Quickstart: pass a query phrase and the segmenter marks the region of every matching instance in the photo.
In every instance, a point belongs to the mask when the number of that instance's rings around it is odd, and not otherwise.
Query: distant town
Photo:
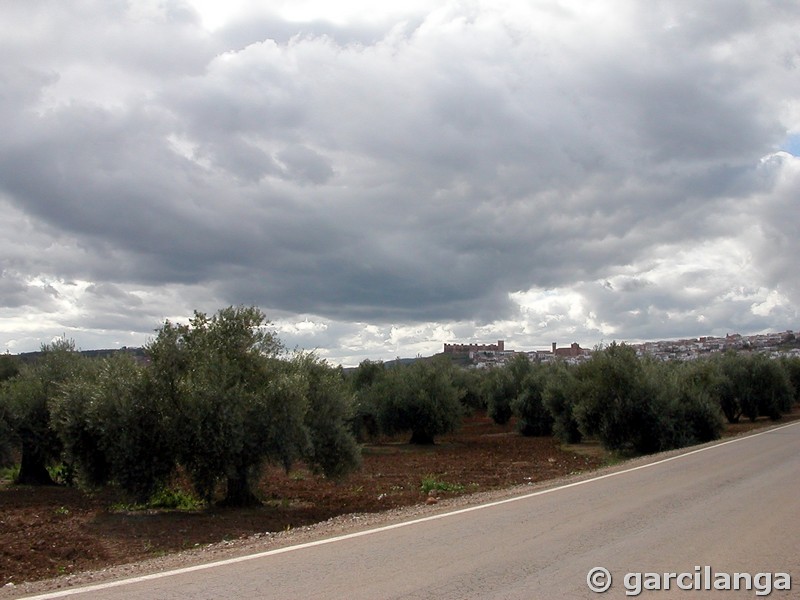
[[[649,355],[659,360],[678,360],[685,361],[694,360],[709,354],[731,350],[765,353],[774,358],[782,356],[800,356],[800,340],[791,329],[783,332],[744,336],[735,333],[720,337],[707,336],[696,338],[649,342],[628,345],[635,349],[639,356]],[[495,343],[484,344],[470,343],[466,344],[452,343],[444,343],[443,354],[464,357],[474,368],[484,368],[507,362],[513,356],[521,353],[538,362],[548,362],[558,359],[573,363],[583,362],[591,356],[593,350],[582,348],[577,342],[565,347],[559,347],[555,341],[548,350],[515,350],[505,348],[505,340],[499,340]]]
[[[659,360],[671,360],[690,361],[712,353],[730,350],[766,353],[773,358],[784,356],[800,356],[800,336],[791,330],[782,332],[743,336],[735,333],[720,337],[705,337],[646,342],[638,344],[625,343],[634,348],[639,356],[649,355]],[[560,346],[554,341],[549,349],[535,350],[518,350],[506,348],[504,339],[494,343],[444,343],[443,354],[452,356],[461,365],[476,368],[484,368],[504,364],[517,354],[525,354],[532,360],[543,362],[562,360],[569,363],[579,363],[589,359],[594,350],[585,348],[574,342],[567,346]],[[124,347],[117,349],[83,350],[81,354],[95,358],[106,358],[117,353],[129,354],[138,362],[146,364],[149,360],[144,349],[140,347]],[[38,351],[18,354],[19,358],[25,362],[35,360],[42,353]],[[394,362],[414,362],[414,358],[398,359]]]

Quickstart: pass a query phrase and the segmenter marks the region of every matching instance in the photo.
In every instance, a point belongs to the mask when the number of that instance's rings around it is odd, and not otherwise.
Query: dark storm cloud
[[[315,315],[326,321],[285,326],[297,335],[397,341],[408,333],[377,333],[354,323],[473,323],[494,335],[523,329],[530,340],[536,323],[555,323],[546,290],[579,293],[585,317],[561,315],[563,332],[620,332],[635,337],[720,323],[760,328],[797,314],[797,276],[785,254],[797,250],[793,232],[795,157],[763,159],[780,147],[792,127],[798,84],[789,81],[797,52],[798,8],[783,3],[639,3],[620,1],[589,7],[573,3],[488,6],[449,4],[400,23],[336,24],[321,19],[300,23],[261,13],[208,33],[190,5],[175,1],[152,7],[145,3],[35,3],[3,7],[0,117],[6,126],[0,144],[0,190],[18,227],[11,225],[1,289],[6,309],[29,304],[54,314],[46,280],[64,306],[82,307],[71,322],[76,328],[139,330],[159,315],[185,314],[185,307],[253,303],[282,315]],[[701,261],[690,250],[711,255],[735,238],[751,247],[739,266]],[[730,297],[730,273],[746,273],[748,292]],[[530,292],[524,314],[508,294]],[[451,335],[432,326],[419,335]],[[56,283],[85,282],[67,290]]]

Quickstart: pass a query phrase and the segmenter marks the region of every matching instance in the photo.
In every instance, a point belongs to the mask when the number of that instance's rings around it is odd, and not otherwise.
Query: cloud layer
[[[0,207],[3,211],[0,293],[0,341],[12,352],[30,350],[62,332],[85,348],[141,344],[165,318],[178,319],[231,304],[258,304],[272,317],[287,344],[317,349],[336,363],[433,352],[452,339],[506,339],[512,348],[546,347],[552,342],[650,339],[792,328],[798,321],[800,278],[797,274],[800,160],[792,154],[800,128],[800,7],[779,1],[655,2],[447,2],[436,8],[368,18],[290,20],[285,14],[245,11],[212,31],[194,5],[181,2],[52,2],[5,5],[0,11],[0,119]]]

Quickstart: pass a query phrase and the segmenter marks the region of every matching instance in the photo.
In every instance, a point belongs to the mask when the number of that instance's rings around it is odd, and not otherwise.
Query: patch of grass
[[[131,504],[127,503],[118,503],[111,506],[112,511],[129,512],[153,509],[160,509],[184,511],[191,511],[198,510],[204,506],[204,503],[193,495],[180,490],[170,489],[162,489],[154,494],[147,503],[142,504],[136,503]]]
[[[435,475],[429,474],[422,478],[420,489],[423,494],[429,494],[432,490],[448,492],[460,492],[464,490],[464,486],[462,484],[450,483],[437,479]]]
[[[615,466],[624,462],[628,457],[620,453],[609,453],[603,461],[602,466],[605,467]]]
[[[10,483],[16,481],[20,471],[20,464],[16,464],[8,467],[0,468],[0,480],[4,480]]]
[[[66,463],[62,463],[57,465],[48,466],[47,469],[53,481],[59,484],[69,486],[73,486],[75,483],[76,474],[74,466]]]
[[[163,489],[155,494],[150,500],[149,505],[152,508],[160,508],[190,511],[202,508],[203,502],[193,495],[180,490],[168,489]]]

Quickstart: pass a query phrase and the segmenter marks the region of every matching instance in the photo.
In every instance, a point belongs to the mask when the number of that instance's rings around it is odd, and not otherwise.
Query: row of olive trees
[[[458,371],[446,357],[433,360],[419,360],[407,365],[398,364],[391,366],[369,360],[362,362],[351,377],[351,383],[356,399],[356,414],[353,422],[355,433],[360,437],[381,432],[388,435],[411,433],[410,444],[433,444],[436,436],[454,431],[461,422],[465,410],[461,401],[464,391],[458,384]]]
[[[495,422],[502,424],[515,417],[520,434],[531,436],[555,435],[565,443],[577,442],[586,437],[597,437],[609,450],[648,453],[716,439],[722,433],[723,417],[734,423],[743,415],[753,420],[763,415],[775,419],[790,410],[800,386],[800,359],[776,361],[759,354],[739,353],[719,354],[710,359],[688,363],[664,362],[638,357],[632,347],[613,343],[584,363],[573,366],[564,363],[540,364],[519,353],[502,367],[482,371],[455,368],[446,358],[420,361],[407,365],[363,361],[350,378],[356,399],[355,432],[360,438],[371,435],[411,432],[411,443],[430,444],[435,436],[454,431],[468,409],[484,409]]]
[[[143,367],[124,354],[101,360],[84,359],[69,341],[60,341],[44,347],[41,359],[5,380],[0,396],[0,454],[16,448],[21,456],[19,483],[51,483],[48,466],[63,460],[83,482],[94,486],[114,483],[143,501],[165,485],[180,466],[188,475],[198,495],[209,501],[224,482],[226,504],[241,505],[257,502],[253,489],[266,463],[278,463],[288,469],[297,459],[333,478],[358,466],[361,454],[349,427],[353,398],[339,370],[334,369],[310,353],[287,356],[278,338],[268,328],[263,313],[256,308],[230,307],[210,316],[197,312],[188,324],[165,323],[145,349],[150,363]]]
[[[20,483],[51,483],[48,466],[63,459],[83,481],[98,486],[112,481],[142,499],[162,487],[180,465],[190,477],[199,495],[209,500],[223,481],[229,504],[254,503],[253,486],[266,462],[277,462],[288,468],[298,458],[333,478],[357,466],[360,456],[353,436],[409,432],[411,443],[431,444],[436,436],[454,431],[468,408],[483,408],[499,424],[515,416],[522,435],[555,435],[566,443],[597,436],[608,449],[646,453],[718,438],[722,428],[722,414],[731,422],[765,415],[775,420],[791,408],[800,387],[800,360],[772,361],[760,355],[730,353],[691,363],[663,363],[638,358],[630,346],[612,344],[579,366],[537,364],[518,354],[504,367],[481,372],[456,368],[445,358],[393,365],[364,361],[348,379],[312,355],[300,354],[288,359],[278,339],[267,329],[263,314],[255,308],[227,308],[210,317],[199,312],[186,326],[166,323],[146,349],[150,364],[143,368],[124,355],[101,361],[84,360],[66,340],[46,346],[41,361],[20,367],[3,356],[0,377],[0,461],[7,460],[15,448],[21,454]]]
[[[572,369],[566,369],[543,389],[542,400],[553,416],[555,433],[562,439],[576,441],[585,436],[597,436],[607,449],[640,453],[649,453],[717,439],[723,427],[719,405],[707,390],[693,380],[691,368],[677,363],[663,363],[637,357],[633,349],[624,345],[612,344],[586,362]]]
[[[639,358],[630,346],[614,344],[594,353],[590,360],[575,367],[561,363],[546,365],[530,362],[525,355],[517,355],[504,367],[491,370],[477,379],[478,397],[484,402],[489,415],[498,423],[505,423],[515,414],[521,434],[530,435],[555,435],[565,442],[576,442],[587,436],[598,437],[608,449],[648,453],[715,439],[721,434],[723,417],[733,424],[743,416],[753,420],[761,416],[777,419],[790,410],[800,389],[800,359],[771,360],[762,354],[724,353],[709,359],[686,363],[658,362],[648,358]]]

